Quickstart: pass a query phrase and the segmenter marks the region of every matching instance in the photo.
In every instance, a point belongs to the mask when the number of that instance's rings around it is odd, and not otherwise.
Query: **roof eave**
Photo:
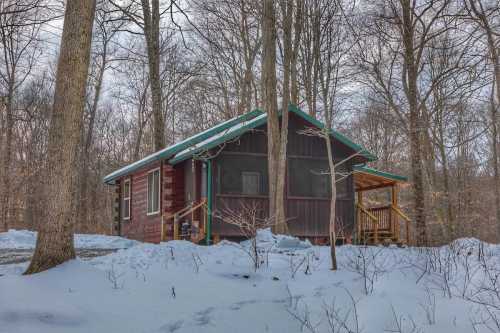
[[[388,179],[393,181],[400,182],[407,182],[408,178],[404,176],[399,175],[383,171],[378,170],[371,168],[363,166],[354,166],[354,171],[370,174]]]
[[[222,136],[218,139],[206,145],[197,148],[191,151],[189,151],[181,155],[175,157],[169,160],[169,163],[173,165],[177,164],[201,152],[209,150],[227,141],[242,135],[248,131],[253,129],[266,123],[268,117],[266,116],[242,127],[232,133],[228,133],[227,135]]]
[[[150,163],[172,157],[177,153],[210,137],[225,130],[226,129],[239,123],[256,117],[264,113],[259,108],[252,111],[213,127],[186,140],[181,144],[174,145],[165,149],[160,153],[154,153],[136,162],[127,165],[107,175],[103,179],[103,183],[114,185],[116,179],[127,175]]]

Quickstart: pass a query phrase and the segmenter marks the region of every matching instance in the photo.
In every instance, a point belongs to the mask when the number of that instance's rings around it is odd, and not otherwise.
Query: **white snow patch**
[[[117,249],[128,248],[139,244],[139,242],[121,237],[89,234],[76,234],[74,240],[75,247],[82,249]],[[32,231],[24,230],[14,230],[12,229],[7,232],[0,233],[0,249],[35,249],[37,233]]]

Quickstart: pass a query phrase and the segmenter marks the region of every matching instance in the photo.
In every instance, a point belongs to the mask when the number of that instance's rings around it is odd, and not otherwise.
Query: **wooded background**
[[[426,242],[441,243],[457,237],[477,237],[491,242],[500,240],[500,183],[498,110],[500,98],[500,1],[472,0],[375,0],[371,1],[285,0],[275,2],[278,46],[276,50],[277,91],[280,109],[284,95],[314,117],[331,122],[334,127],[379,157],[372,167],[410,176],[411,183],[402,192],[402,203],[419,232],[426,231]],[[84,123],[81,131],[77,183],[74,189],[77,217],[76,232],[112,233],[112,188],[102,183],[102,177],[117,168],[224,120],[257,108],[264,108],[263,39],[262,3],[251,0],[188,0],[177,2],[153,0],[99,0],[96,9]],[[43,209],[40,198],[46,152],[64,3],[53,0],[2,0],[0,6],[0,231],[15,228],[37,229],[37,217]],[[370,196],[373,201],[386,199],[385,192]],[[283,94],[283,86],[292,91]]]

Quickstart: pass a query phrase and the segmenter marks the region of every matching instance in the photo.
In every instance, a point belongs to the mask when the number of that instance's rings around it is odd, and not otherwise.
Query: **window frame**
[[[128,201],[128,216],[124,217],[126,216],[123,215],[124,211],[122,208],[122,219],[125,220],[130,220],[131,214],[131,180],[132,179],[128,178],[124,180],[122,190],[122,204],[126,201]],[[126,198],[124,189],[126,184],[128,184],[128,195]]]
[[[146,215],[149,216],[155,215],[161,212],[161,176],[160,167],[156,168],[151,170],[147,173],[147,180],[146,178],[147,184],[147,191],[146,210]],[[154,180],[154,173],[158,171],[158,189],[157,187],[158,195],[158,210],[150,212],[149,211],[150,190],[149,183],[149,177],[152,173],[153,175],[153,182]]]
[[[248,196],[254,196],[259,195],[262,191],[261,187],[262,177],[261,172],[257,171],[242,171],[241,174],[242,188],[241,195]],[[257,189],[256,193],[246,193],[245,190],[245,184],[244,179],[245,175],[252,176],[257,176]]]

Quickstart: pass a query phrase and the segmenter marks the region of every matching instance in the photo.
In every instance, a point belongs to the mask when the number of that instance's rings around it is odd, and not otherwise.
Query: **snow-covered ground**
[[[495,322],[500,308],[500,256],[500,247],[469,239],[460,240],[447,247],[425,249],[342,246],[338,248],[339,271],[330,271],[329,247],[319,247],[287,237],[278,237],[265,230],[259,234],[259,268],[255,272],[248,241],[241,245],[224,241],[214,246],[199,246],[183,241],[173,241],[157,245],[141,244],[86,261],[75,260],[34,276],[20,276],[27,263],[0,266],[0,313],[0,332],[285,332],[362,332],[366,333],[397,332],[460,333],[483,332],[500,332]]]
[[[127,239],[121,237],[100,235],[76,234],[74,238],[75,247],[81,249],[109,249],[128,248],[138,244],[139,242]],[[24,230],[9,230],[8,232],[0,233],[0,249],[35,249],[37,233],[32,231]]]

